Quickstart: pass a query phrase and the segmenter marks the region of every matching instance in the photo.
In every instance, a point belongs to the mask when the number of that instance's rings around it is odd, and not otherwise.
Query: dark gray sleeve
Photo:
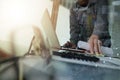
[[[96,6],[96,12],[97,12],[96,16],[96,20],[93,32],[93,34],[95,34],[99,36],[99,38],[109,37],[109,30],[108,23],[109,25],[108,18],[109,14],[108,16],[109,11],[108,4],[108,0],[98,0]]]
[[[77,43],[79,39],[80,30],[77,19],[75,18],[77,17],[76,13],[72,8],[70,11],[70,41],[75,44],[77,44]]]

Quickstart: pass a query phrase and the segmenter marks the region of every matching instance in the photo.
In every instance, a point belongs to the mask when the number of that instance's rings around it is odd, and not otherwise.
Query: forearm
[[[98,1],[97,3],[97,7],[96,5],[97,9],[96,20],[93,32],[93,34],[98,35],[100,38],[107,37],[109,33],[109,25],[108,18],[109,14],[107,13],[109,13],[108,4],[108,0],[104,0],[106,1]]]
[[[101,38],[106,36],[110,33],[109,32],[108,20],[106,16],[108,15],[99,15],[99,17],[97,17],[97,20],[94,27],[93,34],[97,35]]]

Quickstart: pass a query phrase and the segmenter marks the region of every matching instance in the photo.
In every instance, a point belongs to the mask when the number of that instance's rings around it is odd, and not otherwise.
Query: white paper
[[[101,46],[101,50],[104,55],[108,56],[112,56],[113,55],[113,51],[112,48],[105,47]],[[90,50],[90,47],[88,43],[83,41],[78,41],[78,45],[77,43],[78,48],[82,48],[88,50]]]

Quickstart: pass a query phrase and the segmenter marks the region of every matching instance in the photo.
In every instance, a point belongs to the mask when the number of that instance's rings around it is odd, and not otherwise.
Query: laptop
[[[45,41],[48,41],[46,43],[48,44],[45,46],[52,48],[50,49],[60,48],[59,39],[58,41],[57,35],[54,29],[53,28],[53,27],[49,13],[47,9],[46,9],[41,20],[41,24],[42,24],[43,31],[45,34]]]
[[[45,41],[48,41],[45,43],[47,43],[46,47],[48,47],[52,50],[56,50],[54,51],[59,50],[63,50],[72,51],[79,52],[83,52],[83,50],[81,50],[69,48],[62,47],[59,42],[57,35],[53,27],[49,13],[47,9],[46,9],[43,15],[41,22],[43,30],[46,36]]]

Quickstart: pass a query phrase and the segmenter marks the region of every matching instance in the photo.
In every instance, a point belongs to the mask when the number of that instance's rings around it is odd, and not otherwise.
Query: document
[[[110,57],[113,55],[113,51],[112,48],[101,46],[101,50],[103,54],[103,55],[107,56],[111,56]],[[90,47],[88,43],[83,41],[78,41],[77,47],[80,48],[88,50],[90,50]]]

